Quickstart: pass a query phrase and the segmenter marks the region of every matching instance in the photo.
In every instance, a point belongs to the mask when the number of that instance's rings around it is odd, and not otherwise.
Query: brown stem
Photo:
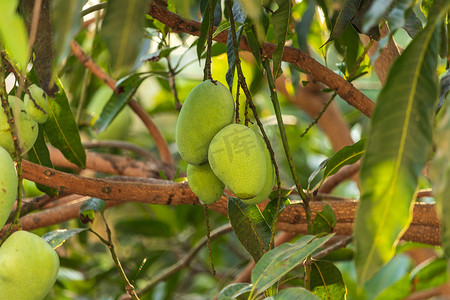
[[[323,83],[332,89],[347,102],[362,112],[367,116],[370,116],[374,108],[374,103],[365,95],[351,84],[331,70],[326,67],[302,51],[297,48],[286,46],[283,56],[283,60],[297,66],[303,70],[311,74],[315,80]],[[152,2],[149,14],[177,32],[182,32],[198,36],[200,35],[200,23],[196,21],[186,20],[175,14],[169,11],[164,7],[160,6],[154,2]],[[263,43],[264,52],[270,57],[276,49],[276,45],[269,43]],[[215,41],[226,44],[227,41],[228,31],[223,31],[214,38]],[[240,49],[250,51],[250,48],[245,37],[242,37],[240,44]]]

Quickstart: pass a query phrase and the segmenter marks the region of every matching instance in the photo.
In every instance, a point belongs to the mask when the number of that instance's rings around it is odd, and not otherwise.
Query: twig
[[[203,237],[187,254],[176,263],[166,269],[158,275],[150,280],[144,288],[138,290],[138,295],[143,295],[156,285],[158,283],[168,278],[172,275],[178,272],[182,269],[189,265],[192,260],[203,247],[208,244],[208,237]],[[230,224],[225,224],[211,232],[210,239],[212,241],[217,238],[233,230]]]
[[[324,257],[334,251],[338,249],[346,247],[353,239],[353,237],[352,236],[348,236],[340,240],[332,245],[313,255],[312,254],[312,259],[314,260],[318,260]]]

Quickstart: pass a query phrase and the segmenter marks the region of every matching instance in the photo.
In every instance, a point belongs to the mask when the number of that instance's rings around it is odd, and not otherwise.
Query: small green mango
[[[24,105],[26,113],[35,121],[42,124],[46,122],[48,118],[49,105],[47,95],[44,90],[43,90],[38,86],[34,84],[28,87],[32,100],[28,94],[25,94],[24,99]]]
[[[19,143],[21,150],[22,154],[27,153],[33,146],[37,138],[38,134],[38,126],[36,122],[27,114],[25,110],[24,103],[18,98],[14,96],[8,96],[8,101],[13,113],[14,118],[16,123],[16,127],[18,130]],[[8,151],[12,155],[14,152],[14,145],[12,137],[10,131],[10,127],[6,115],[2,110],[0,114],[0,145]]]
[[[208,157],[211,168],[218,178],[238,197],[242,199],[249,199],[255,197],[262,189],[266,181],[267,169],[264,151],[255,132],[244,125],[238,124],[230,124],[218,132],[211,141],[209,148]]]
[[[234,114],[234,101],[232,95],[224,85],[217,81],[206,80],[195,87],[188,95],[183,105],[178,118],[176,126],[176,142],[180,156],[184,160],[188,163],[194,165],[199,165],[206,162],[208,157],[208,147],[211,140],[219,130],[233,122]]]
[[[241,199],[243,203],[250,205],[257,204],[265,200],[269,195],[272,191],[275,184],[275,178],[276,180],[275,172],[270,153],[265,142],[263,137],[260,133],[256,133],[256,134],[261,145],[264,150],[266,165],[267,169],[266,170],[266,174],[267,174],[265,183],[262,189],[254,198],[246,199]]]
[[[187,170],[187,177],[188,183],[191,189],[201,202],[208,205],[212,204],[220,199],[224,191],[225,186],[220,180],[213,172],[210,167],[209,163],[205,163],[199,166],[193,165],[188,165]]]
[[[1,298],[11,300],[40,300],[44,299],[54,285],[59,269],[59,258],[57,254],[47,242],[35,234],[25,231],[17,231],[12,234],[3,244],[0,248],[0,284]]]
[[[18,178],[16,173],[16,169],[13,161],[10,155],[4,148],[0,146],[0,211],[0,229],[4,226],[10,214],[17,196],[18,186]]]

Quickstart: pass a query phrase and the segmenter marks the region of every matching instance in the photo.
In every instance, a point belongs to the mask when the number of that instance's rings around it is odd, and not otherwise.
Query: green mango
[[[42,124],[46,122],[48,118],[49,105],[46,93],[41,88],[34,84],[30,86],[29,85],[28,89],[31,95],[31,99],[28,94],[25,94],[24,99],[24,105],[26,113],[35,121]]]
[[[8,101],[13,113],[14,118],[16,123],[16,127],[18,130],[19,144],[21,149],[21,153],[24,154],[28,152],[33,146],[37,138],[39,129],[37,123],[27,114],[25,110],[24,103],[18,98],[14,96],[8,96]],[[14,152],[14,145],[12,137],[10,131],[10,127],[6,115],[2,112],[0,115],[0,145],[8,151],[12,155]]]
[[[225,186],[220,180],[213,172],[210,167],[209,163],[205,163],[198,166],[189,164],[187,168],[187,177],[188,183],[191,189],[197,196],[202,203],[209,205],[219,200],[222,195],[224,191]]]
[[[10,214],[17,196],[18,188],[18,178],[16,173],[16,169],[13,161],[10,155],[4,148],[0,146],[0,211],[0,229],[4,226]]]
[[[265,200],[269,195],[272,191],[275,184],[275,178],[276,180],[275,172],[270,153],[265,142],[263,137],[260,133],[256,133],[256,134],[261,145],[264,150],[266,165],[266,180],[262,189],[255,197],[248,199],[241,199],[245,204],[250,205],[257,204]]]
[[[195,87],[188,95],[183,105],[178,118],[176,126],[176,142],[180,156],[184,160],[188,163],[194,165],[199,165],[206,162],[208,157],[208,147],[211,140],[219,130],[233,122],[235,109],[233,97],[230,92],[224,85],[217,81],[206,80]]]
[[[208,157],[211,168],[218,178],[238,197],[242,199],[249,199],[255,197],[262,189],[266,181],[267,174],[267,170],[265,154],[257,135],[252,129],[240,124],[230,124],[218,132],[211,141],[209,148]]]
[[[16,231],[4,242],[0,248],[0,294],[2,299],[15,300],[43,300],[52,288],[56,280],[60,265],[58,255],[47,242],[35,234],[25,231]]]

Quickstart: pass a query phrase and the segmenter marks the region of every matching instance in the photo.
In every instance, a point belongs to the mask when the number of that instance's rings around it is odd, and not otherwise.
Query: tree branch
[[[286,45],[283,56],[283,60],[297,66],[303,70],[311,74],[314,79],[323,83],[332,89],[348,103],[356,108],[366,115],[370,117],[375,105],[369,98],[351,84],[331,70],[326,67],[299,49],[287,46]],[[197,36],[200,36],[200,22],[189,20],[185,20],[179,16],[169,11],[164,7],[160,6],[153,1],[150,7],[149,14],[172,29],[175,32],[182,32]],[[269,43],[263,43],[264,52],[270,57],[276,49],[276,45]],[[228,31],[223,31],[214,38],[215,41],[225,44],[227,41]],[[250,51],[250,48],[244,35],[241,40],[240,49]]]

